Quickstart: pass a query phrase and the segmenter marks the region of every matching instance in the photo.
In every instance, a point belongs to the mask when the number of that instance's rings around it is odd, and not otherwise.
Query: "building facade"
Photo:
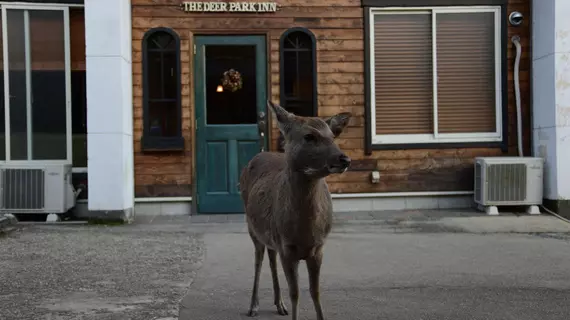
[[[479,156],[532,155],[546,158],[545,198],[556,207],[570,194],[564,181],[567,175],[561,164],[568,147],[565,142],[565,30],[569,30],[561,18],[570,8],[560,0],[543,1],[538,10],[531,0],[338,0],[308,2],[297,0],[253,1],[110,0],[52,1],[2,2],[4,60],[4,97],[7,129],[4,158],[9,161],[45,152],[45,156],[73,162],[76,183],[86,185],[78,211],[87,216],[129,219],[136,213],[187,214],[243,212],[237,186],[240,169],[260,150],[278,150],[280,135],[265,105],[268,98],[299,115],[327,117],[343,111],[354,115],[337,142],[354,161],[348,172],[328,178],[336,210],[384,210],[470,207],[473,201],[473,159]],[[512,36],[517,36],[522,49],[518,57]],[[522,22],[508,19],[514,11],[522,15]],[[45,140],[35,141],[36,129]],[[36,101],[27,112],[25,107],[30,100]],[[520,90],[520,103],[517,109],[517,85]],[[48,108],[36,113],[44,102]]]

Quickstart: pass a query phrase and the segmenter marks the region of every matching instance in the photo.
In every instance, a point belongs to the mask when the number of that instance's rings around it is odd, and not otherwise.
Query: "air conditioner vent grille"
[[[1,179],[3,179],[2,184],[4,186],[3,201],[3,205],[5,209],[43,209],[45,201],[44,182],[44,169],[5,169]]]
[[[491,164],[487,166],[486,174],[487,186],[487,201],[522,201],[526,200],[527,178],[527,173],[526,164],[522,163],[512,163],[510,164]]]

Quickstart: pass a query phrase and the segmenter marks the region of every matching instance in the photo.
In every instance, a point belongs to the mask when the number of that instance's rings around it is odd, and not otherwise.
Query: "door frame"
[[[2,19],[2,37],[3,51],[4,89],[5,135],[5,156],[6,160],[0,160],[0,163],[30,163],[28,162],[51,164],[72,164],[72,131],[71,80],[71,70],[70,23],[69,8],[75,5],[59,4],[17,3],[10,3],[0,2],[0,12]],[[64,61],[66,108],[66,159],[62,160],[34,160],[30,159],[32,146],[29,142],[31,134],[33,134],[30,119],[33,108],[31,100],[32,83],[31,82],[31,66],[29,24],[29,19],[26,14],[24,21],[28,23],[25,27],[25,44],[26,86],[27,120],[27,137],[28,141],[27,160],[11,160],[10,100],[9,48],[7,20],[7,10],[61,11],[63,15],[64,33]]]
[[[200,128],[205,125],[199,122],[205,118],[206,107],[204,104],[205,98],[205,94],[199,95],[204,98],[200,102],[198,98],[198,89],[197,85],[199,77],[205,74],[203,68],[205,65],[204,61],[198,62],[198,50],[203,50],[203,45],[214,44],[232,44],[236,45],[261,44],[265,46],[261,61],[257,60],[256,65],[265,67],[265,96],[257,102],[257,112],[261,111],[265,112],[265,129],[264,149],[267,150],[271,140],[270,127],[270,116],[268,113],[266,101],[272,97],[271,87],[271,40],[269,32],[253,32],[245,30],[228,30],[225,32],[218,31],[209,31],[192,34],[193,59],[191,68],[194,74],[191,78],[192,86],[193,103],[194,109],[192,113],[193,117],[193,129],[192,150],[193,155],[192,164],[192,201],[191,205],[192,213],[197,215],[204,214],[199,211],[199,198],[198,171],[200,170],[198,158]],[[204,213],[207,214],[216,214],[214,213]]]

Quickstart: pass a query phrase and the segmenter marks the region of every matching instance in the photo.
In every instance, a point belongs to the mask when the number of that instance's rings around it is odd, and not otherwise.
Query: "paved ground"
[[[322,297],[328,320],[361,319],[388,319],[392,320],[427,319],[517,319],[567,319],[570,312],[570,244],[564,241],[517,235],[421,234],[405,234],[337,233],[332,236],[326,248],[322,279],[323,290]],[[207,320],[220,320],[249,319],[246,315],[252,281],[252,249],[245,234],[211,234],[204,238],[208,250],[204,264],[187,296],[182,301],[180,320],[202,319]],[[266,261],[262,276],[260,294],[260,319],[284,319],[277,315],[274,307],[268,263]],[[316,319],[308,291],[306,269],[301,264],[301,319]],[[286,287],[283,275],[280,282]],[[290,305],[286,297],[285,304]]]
[[[148,230],[143,226],[112,227],[96,226],[40,226],[24,225],[23,229],[12,232],[0,238],[0,320],[32,320],[79,319],[116,320],[177,319],[179,301],[187,291],[201,262],[203,245],[197,234],[181,229]]]
[[[567,319],[570,309],[570,226],[548,216],[534,217],[485,217],[473,212],[409,211],[346,215],[340,215],[326,248],[322,279],[322,297],[327,319],[407,319]],[[218,216],[214,218],[160,217],[140,217],[134,225],[112,227],[76,225],[23,225],[23,229],[0,237],[0,319],[58,319],[223,320],[246,319],[253,276],[253,250],[241,217]],[[267,259],[263,268],[260,296],[260,314],[257,319],[290,319],[277,316],[272,301],[271,279]],[[301,319],[316,319],[308,292],[306,270],[301,264]],[[280,269],[281,284],[285,303],[289,307],[286,283]]]
[[[508,215],[499,217],[487,217],[471,212],[412,211],[404,213],[382,213],[360,214],[339,219],[326,247],[322,279],[322,297],[327,320],[364,319],[410,320],[415,319],[517,319],[567,319],[570,312],[570,246],[569,225],[548,216],[533,217]],[[253,275],[253,248],[245,231],[230,224],[222,225],[206,224],[210,229],[203,237],[207,250],[204,263],[187,295],[181,303],[180,320],[219,320],[250,319],[246,314],[250,298]],[[290,319],[277,315],[274,305],[269,265],[266,259],[263,268],[260,291],[260,313],[257,319]],[[305,266],[301,263],[301,319],[316,319],[309,293]],[[285,304],[290,307],[284,275],[279,269]],[[230,219],[217,216],[216,220]]]

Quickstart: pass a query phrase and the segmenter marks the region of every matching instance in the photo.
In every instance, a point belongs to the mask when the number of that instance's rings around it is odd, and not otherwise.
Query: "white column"
[[[114,220],[132,221],[134,215],[134,177],[132,124],[133,120],[132,108],[131,21],[131,0],[85,0],[86,64],[88,153],[88,210],[93,217]]]
[[[532,54],[533,58],[532,67],[532,91],[533,99],[532,103],[533,121],[533,148],[536,156],[545,158],[545,191],[544,196],[548,200],[545,204],[550,204],[563,215],[570,216],[570,157],[570,18],[570,0],[532,0]]]

